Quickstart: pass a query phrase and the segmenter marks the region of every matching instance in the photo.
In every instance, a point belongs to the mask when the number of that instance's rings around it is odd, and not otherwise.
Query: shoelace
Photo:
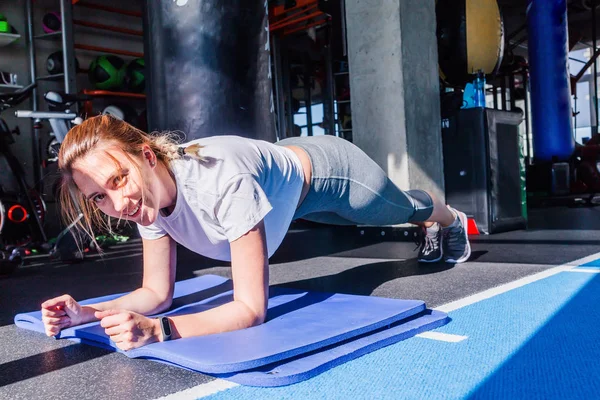
[[[413,237],[414,241],[414,243],[416,246],[414,250],[412,251],[415,251],[421,247],[423,239],[424,234],[421,231],[421,233]]]
[[[417,236],[415,240],[415,244],[417,245],[416,249],[420,248],[424,240],[423,253],[425,255],[429,254],[433,251],[437,250],[439,248],[439,244],[437,238],[433,238],[425,233],[421,236]]]

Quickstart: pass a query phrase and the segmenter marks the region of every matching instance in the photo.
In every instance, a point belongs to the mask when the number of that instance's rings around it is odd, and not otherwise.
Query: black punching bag
[[[249,1],[229,0],[177,0],[173,1],[145,1],[144,23],[145,59],[147,70],[147,98],[149,131],[183,131],[187,140],[216,135],[237,135],[275,142],[276,136],[273,111],[267,2],[254,0]]]

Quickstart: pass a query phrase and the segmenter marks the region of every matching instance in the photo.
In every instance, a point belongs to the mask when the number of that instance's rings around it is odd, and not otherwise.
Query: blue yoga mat
[[[370,332],[358,338],[351,339],[324,349],[253,370],[238,373],[217,375],[216,376],[244,385],[265,387],[282,386],[297,383],[310,378],[336,366],[381,348],[412,337],[420,333],[434,329],[447,324],[449,320],[447,314],[438,311],[426,310],[406,320],[400,321],[389,327],[382,328],[374,332]]]
[[[65,329],[60,333],[60,337],[118,351],[132,358],[144,358],[222,377],[242,384],[262,386],[277,386],[298,382],[365,353],[444,324],[448,321],[446,314],[428,311],[422,301],[390,299],[355,295],[310,292],[274,287],[269,292],[269,308],[266,322],[259,326],[237,331],[152,344],[126,352],[116,349],[98,322]],[[175,315],[199,312],[232,301],[231,281],[218,276],[206,275],[176,283],[173,305],[165,315]],[[40,311],[15,316],[15,325],[43,333]],[[123,294],[85,300],[81,304],[108,300]]]

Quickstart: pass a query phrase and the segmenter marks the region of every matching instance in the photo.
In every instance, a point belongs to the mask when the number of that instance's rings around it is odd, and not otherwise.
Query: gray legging
[[[306,197],[294,215],[294,219],[301,218],[316,222],[338,225],[390,225],[411,222],[424,222],[431,216],[433,209],[433,201],[426,192],[419,190],[402,191],[388,178],[383,170],[359,148],[346,140],[330,135],[325,136],[299,137],[283,139],[275,144],[298,146],[307,152],[312,165],[311,187]]]

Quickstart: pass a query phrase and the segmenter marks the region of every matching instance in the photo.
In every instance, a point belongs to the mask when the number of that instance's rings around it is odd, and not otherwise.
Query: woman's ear
[[[156,156],[150,147],[146,145],[145,144],[142,148],[142,152],[143,158],[145,162],[149,163],[150,167],[154,167],[156,164]]]

